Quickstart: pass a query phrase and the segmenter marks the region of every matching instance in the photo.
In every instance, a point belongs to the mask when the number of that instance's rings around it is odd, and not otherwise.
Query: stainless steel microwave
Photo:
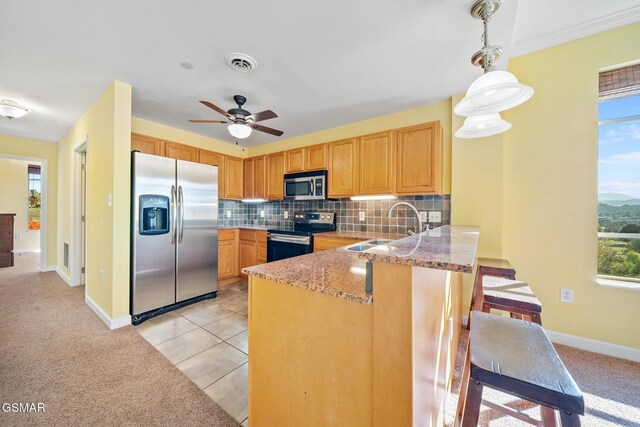
[[[315,171],[289,174],[284,174],[284,193],[285,199],[296,200],[318,200],[327,198],[326,190],[327,190],[327,170],[319,170]]]

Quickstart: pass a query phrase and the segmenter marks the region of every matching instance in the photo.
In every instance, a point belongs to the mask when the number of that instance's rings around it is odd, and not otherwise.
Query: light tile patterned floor
[[[248,286],[245,279],[225,287],[219,291],[216,299],[203,301],[162,315],[144,322],[135,328],[140,334],[226,411],[244,426],[248,426],[248,343],[247,318]]]

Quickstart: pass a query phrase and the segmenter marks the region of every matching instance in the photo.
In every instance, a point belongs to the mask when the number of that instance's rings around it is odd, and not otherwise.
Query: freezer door
[[[217,290],[218,246],[217,238],[218,216],[218,167],[178,160],[177,164],[178,212],[179,217],[177,239],[177,280],[176,293],[178,302]]]
[[[132,155],[132,221],[131,226],[132,240],[131,313],[135,315],[175,303],[175,245],[173,241],[175,236],[175,195],[172,191],[175,186],[175,160],[141,153],[135,151]],[[163,208],[167,199],[170,205],[167,213]],[[159,226],[162,217],[168,231]],[[145,228],[154,232],[145,232]]]

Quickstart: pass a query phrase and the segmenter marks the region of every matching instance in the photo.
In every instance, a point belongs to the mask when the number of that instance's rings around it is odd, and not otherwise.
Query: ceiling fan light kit
[[[232,123],[228,125],[228,130],[231,135],[235,138],[240,139],[244,139],[250,136],[252,132],[252,128],[245,124],[241,123]]]
[[[3,99],[0,102],[0,114],[10,120],[15,118],[19,118],[24,116],[30,113],[32,111],[27,108],[18,104],[17,102],[11,100]]]
[[[478,138],[501,133],[511,128],[511,124],[501,119],[498,113],[514,107],[523,103],[533,96],[534,91],[531,87],[521,84],[513,74],[507,71],[496,70],[495,61],[502,55],[502,47],[489,45],[488,36],[488,23],[491,17],[499,8],[502,4],[502,0],[478,0],[471,9],[471,14],[474,18],[483,20],[484,26],[483,41],[485,46],[472,56],[472,64],[484,68],[484,74],[476,79],[470,86],[465,96],[453,109],[457,115],[469,117],[465,120],[463,127],[456,132],[456,136],[463,138]],[[468,120],[473,117],[481,117],[478,119]]]

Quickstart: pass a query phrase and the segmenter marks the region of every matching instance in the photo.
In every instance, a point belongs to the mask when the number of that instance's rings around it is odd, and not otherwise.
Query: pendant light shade
[[[491,114],[471,116],[466,118],[463,127],[462,127],[456,131],[455,136],[459,138],[478,138],[490,136],[502,133],[510,129],[512,124],[502,119],[499,113],[491,113]]]
[[[232,123],[228,125],[228,130],[231,135],[236,138],[240,139],[244,139],[250,136],[252,132],[252,128],[245,124],[241,123]]]
[[[533,96],[534,91],[531,87],[521,84],[512,73],[505,71],[498,70],[488,72],[477,78],[470,86],[464,98],[455,106],[454,111],[457,115],[464,116],[470,116],[497,113],[514,107],[523,103]]]
[[[26,115],[32,112],[27,108],[18,104],[14,101],[3,99],[0,102],[0,115],[1,115],[9,119],[19,118]]]

